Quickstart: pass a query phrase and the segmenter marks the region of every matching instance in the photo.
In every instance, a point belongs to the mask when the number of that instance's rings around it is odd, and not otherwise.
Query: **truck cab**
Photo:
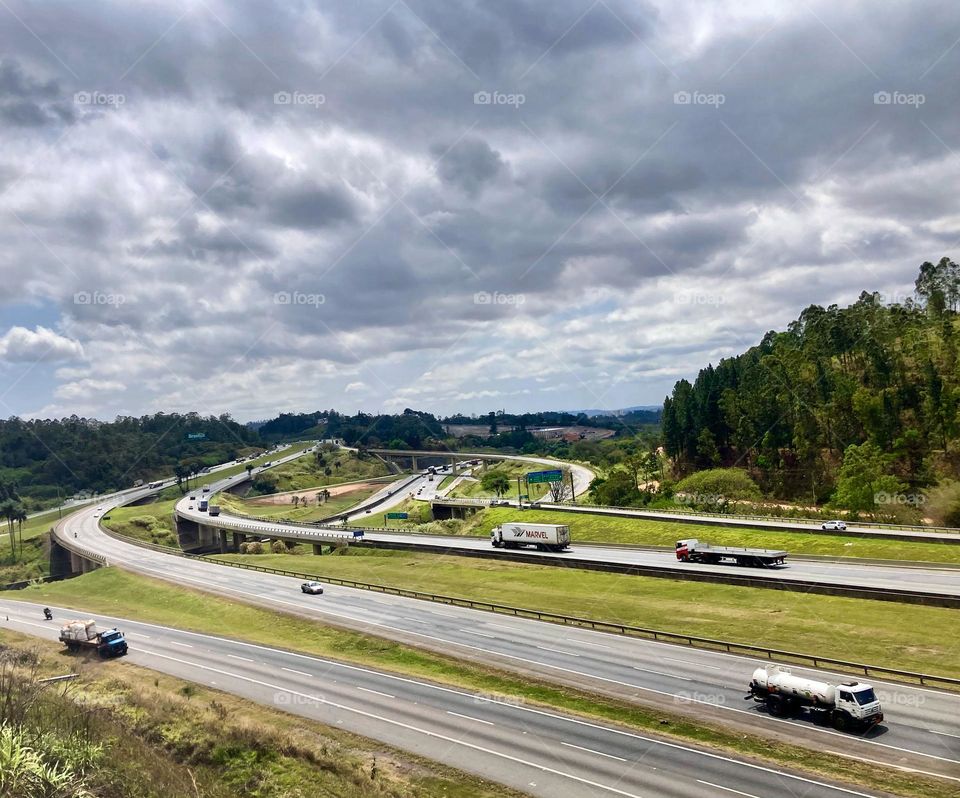
[[[871,685],[854,682],[845,682],[838,686],[835,700],[836,710],[849,716],[855,723],[867,726],[882,721],[883,717],[880,703]],[[844,721],[840,720],[839,725],[842,729]],[[837,719],[835,715],[835,723]]]
[[[98,649],[101,656],[121,656],[126,654],[128,649],[126,641],[123,633],[114,628],[100,633],[100,645]]]

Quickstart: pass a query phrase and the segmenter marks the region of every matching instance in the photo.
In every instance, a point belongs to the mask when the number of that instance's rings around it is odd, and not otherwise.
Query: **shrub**
[[[948,481],[928,491],[926,503],[923,508],[924,512],[938,525],[960,527],[960,482]]]
[[[283,554],[287,552],[287,547],[284,541],[280,540],[275,540],[270,544],[271,552],[278,554]]]
[[[717,468],[697,472],[680,481],[675,487],[676,496],[682,503],[694,506],[726,506],[729,501],[740,499],[760,499],[760,489],[746,471],[736,468]]]

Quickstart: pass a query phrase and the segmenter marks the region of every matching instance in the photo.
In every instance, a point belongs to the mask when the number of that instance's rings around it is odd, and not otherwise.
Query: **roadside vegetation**
[[[313,795],[342,796],[346,798],[493,798],[520,794],[368,739],[199,685],[122,662],[103,668],[63,654],[59,646],[3,630],[0,634],[0,678],[5,700],[0,705],[0,795],[21,798],[167,798],[177,796],[285,798]],[[62,673],[67,662],[80,678],[55,686],[39,685],[37,678]]]
[[[309,491],[314,488],[390,475],[391,471],[383,460],[372,455],[342,450],[330,445],[323,445],[319,450],[256,476],[249,496],[292,491]]]
[[[340,578],[482,601],[504,594],[504,585],[509,585],[509,595],[500,601],[505,604],[695,636],[711,638],[890,667],[960,677],[956,651],[960,649],[960,632],[953,609],[708,583],[575,570],[546,566],[352,546],[335,556],[312,557],[307,546],[298,546],[292,554],[218,555],[214,558],[316,575],[320,578]],[[916,645],[916,629],[926,629],[923,647]]]
[[[371,636],[311,622],[295,616],[267,611],[224,598],[107,568],[64,582],[32,587],[17,596],[29,601],[81,608],[87,613],[111,614],[270,645],[407,674],[471,690],[497,694],[529,705],[543,705],[635,728],[646,733],[703,745],[779,766],[799,769],[833,779],[914,798],[946,798],[955,792],[944,780],[845,759],[826,753],[692,719],[682,713],[683,703],[677,703],[677,712],[618,701],[568,686],[560,686],[526,676],[519,676]]]
[[[341,512],[368,498],[380,487],[358,487],[336,495],[327,495],[331,490],[301,491],[291,496],[285,497],[283,503],[269,503],[257,498],[245,499],[226,492],[217,494],[216,500],[225,510],[235,514],[281,520],[308,522],[326,518]]]

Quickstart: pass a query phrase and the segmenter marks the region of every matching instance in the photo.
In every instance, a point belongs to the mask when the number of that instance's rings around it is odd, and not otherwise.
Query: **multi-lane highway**
[[[701,573],[726,578],[747,577],[751,580],[777,584],[814,585],[861,588],[910,596],[927,595],[947,596],[960,601],[960,569],[951,567],[862,564],[846,561],[818,561],[790,558],[786,566],[767,569],[748,568],[724,564],[678,563],[673,553],[632,547],[592,546],[576,542],[576,519],[571,517],[571,530],[574,543],[567,552],[551,553],[527,549],[506,551],[493,549],[488,539],[474,537],[430,536],[399,533],[367,532],[364,537],[367,544],[400,546],[453,553],[482,553],[486,556],[509,558],[526,556],[542,562],[582,562],[660,570],[679,575]],[[379,512],[423,491],[421,498],[439,484],[436,478],[430,483],[428,475],[420,474],[405,478],[386,487],[349,513],[348,522],[358,526],[375,511]],[[244,533],[316,541],[321,530],[275,521],[261,521],[222,513],[216,520],[217,526],[231,526]],[[182,517],[202,523],[212,523],[207,513],[191,508],[189,496],[177,503],[177,513]],[[225,481],[213,485],[215,490],[229,483]]]
[[[386,637],[482,663],[496,665],[629,700],[656,703],[675,710],[857,757],[960,778],[960,696],[940,691],[888,684],[872,680],[885,704],[886,723],[864,736],[841,734],[804,718],[785,720],[770,717],[754,704],[743,701],[744,690],[757,663],[755,659],[561,627],[525,619],[510,617],[333,586],[321,597],[303,597],[295,580],[281,576],[242,571],[206,562],[187,560],[142,548],[104,535],[92,508],[66,518],[57,529],[60,540],[100,553],[110,563],[157,578]]]
[[[479,775],[535,796],[663,796],[667,798],[709,798],[739,796],[801,795],[811,798],[845,798],[870,794],[841,788],[818,780],[735,759],[713,752],[516,702],[304,654],[120,618],[100,616],[100,623],[121,628],[130,640],[129,661],[351,731]],[[0,600],[1,625],[49,639],[56,637],[58,624],[42,622],[40,606]],[[72,610],[53,608],[56,619],[76,615]],[[113,661],[108,667],[122,669],[123,661]]]

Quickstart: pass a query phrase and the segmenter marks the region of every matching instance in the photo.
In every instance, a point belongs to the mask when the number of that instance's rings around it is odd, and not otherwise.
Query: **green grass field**
[[[308,505],[295,507],[293,503],[283,504],[259,504],[254,500],[247,500],[225,493],[218,494],[218,501],[225,509],[237,514],[267,518],[300,521],[312,521],[324,518],[340,513],[372,495],[379,488],[365,488],[331,498],[320,505],[316,504],[315,492],[303,492],[309,500]]]
[[[390,470],[382,461],[371,456],[360,459],[354,452],[340,450],[323,453],[324,463],[318,463],[313,453],[268,471],[277,479],[276,492],[307,490],[311,488],[390,475]],[[327,468],[332,473],[326,474]]]
[[[503,522],[520,520],[532,523],[556,523],[569,525],[573,542],[660,546],[673,548],[676,541],[683,538],[697,538],[717,545],[759,547],[786,550],[793,554],[853,557],[960,564],[960,545],[888,540],[873,540],[817,533],[786,532],[728,528],[666,521],[625,518],[544,510],[518,510],[514,508],[489,508],[477,513],[460,526],[460,534],[487,536],[493,527]]]
[[[288,555],[222,555],[217,558],[291,570],[481,600],[500,595],[506,604],[662,630],[893,667],[960,677],[960,625],[957,610],[699,582],[692,582],[437,555],[352,547],[347,555],[328,557]],[[924,628],[923,645],[917,645],[917,631]]]
[[[238,602],[105,567],[72,580],[27,588],[9,598],[75,608],[87,614],[106,613],[330,657],[430,679],[468,689],[501,694],[529,704],[544,705],[727,751],[742,753],[779,766],[787,766],[913,798],[946,798],[956,792],[940,780],[863,763],[757,736],[695,721],[663,709],[620,703],[568,687],[563,687],[434,654],[372,636],[337,629],[289,615],[271,612]]]

